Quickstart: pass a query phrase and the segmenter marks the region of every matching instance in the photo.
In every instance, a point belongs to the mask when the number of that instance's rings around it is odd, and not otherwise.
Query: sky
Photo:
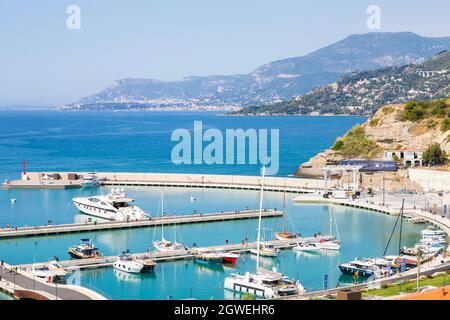
[[[38,0],[0,0],[0,105],[21,104],[54,106],[75,101],[82,97],[99,92],[117,79],[136,77],[166,80],[178,80],[191,75],[202,75],[248,73],[263,64],[280,59],[303,55],[340,40],[351,34],[371,32],[366,23],[369,16],[366,11],[369,5],[379,5],[381,15],[381,32],[411,31],[426,36],[450,36],[449,0],[410,1],[402,0],[343,0],[339,1],[327,0],[304,1],[300,0],[125,0]],[[67,20],[73,16],[65,11],[71,5],[77,5],[80,10],[80,29],[67,29]]]

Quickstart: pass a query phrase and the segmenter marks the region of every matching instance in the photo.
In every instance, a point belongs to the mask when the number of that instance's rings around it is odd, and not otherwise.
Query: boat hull
[[[373,275],[374,273],[374,272],[370,270],[366,270],[352,267],[342,266],[344,265],[339,265],[339,268],[343,274],[349,275],[353,275],[356,273],[361,277],[369,277]]]

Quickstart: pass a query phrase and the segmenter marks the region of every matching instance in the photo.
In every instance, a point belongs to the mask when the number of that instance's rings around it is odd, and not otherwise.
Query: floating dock
[[[150,259],[159,262],[167,262],[171,261],[193,259],[197,250],[202,251],[219,251],[237,253],[247,253],[251,250],[256,248],[256,242],[242,244],[244,243],[222,245],[205,247],[192,248],[188,250],[180,250],[172,252],[148,252],[131,254],[138,259]],[[112,266],[113,263],[117,260],[118,256],[109,256],[107,257],[103,257],[88,259],[79,259],[59,261],[62,267],[67,270],[77,270],[106,267]],[[320,241],[321,237],[306,237],[301,239],[291,240],[278,240],[268,241],[268,243],[272,244],[279,249],[289,249],[295,246],[299,242],[306,242]],[[20,270],[29,270],[33,264],[23,264],[21,265],[15,265]]]
[[[74,233],[124,229],[150,227],[155,227],[165,225],[213,222],[257,218],[259,214],[259,210],[245,210],[241,211],[214,213],[181,215],[153,218],[144,220],[96,222],[69,224],[38,226],[6,228],[0,230],[0,239],[26,237],[43,236]],[[262,218],[275,217],[279,217],[283,215],[282,211],[265,209],[262,213]]]

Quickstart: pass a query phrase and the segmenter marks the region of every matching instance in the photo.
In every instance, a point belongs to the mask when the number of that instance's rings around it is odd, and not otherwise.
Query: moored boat
[[[106,196],[77,197],[73,198],[73,202],[78,209],[83,213],[92,216],[113,221],[141,220],[150,218],[148,214],[138,207],[133,205],[134,199],[127,197],[123,188],[121,189],[117,188],[113,188],[110,193]]]
[[[321,249],[318,245],[314,243],[298,242],[292,249],[292,250],[302,252],[316,253],[321,251]]]
[[[382,276],[382,272],[380,268],[372,261],[366,260],[360,260],[356,259],[352,261],[339,264],[339,268],[342,273],[349,275],[353,275],[357,274],[358,276],[365,277],[378,276]]]
[[[101,256],[101,253],[98,248],[97,249],[93,243],[92,243],[91,239],[81,239],[79,244],[77,245],[72,246],[68,248],[68,252],[71,257],[75,259],[83,259],[96,258]]]
[[[101,182],[97,176],[96,173],[89,173],[85,175],[82,180],[81,185],[84,188],[95,188],[100,186],[101,184]]]
[[[300,237],[300,233],[294,232],[290,232],[286,231],[285,223],[286,209],[285,203],[286,201],[285,190],[284,188],[283,199],[283,205],[282,214],[283,212],[282,219],[282,228],[281,232],[275,232],[274,234],[275,238],[282,241],[289,240],[299,239]]]
[[[144,263],[134,258],[131,254],[124,253],[120,255],[119,255],[117,260],[113,263],[113,267],[116,269],[126,272],[131,273],[139,273],[143,270],[144,266]]]
[[[226,252],[228,253],[224,253],[223,262],[223,263],[228,264],[236,264],[238,262],[239,256],[238,254],[232,253]]]
[[[187,250],[188,249],[184,244],[176,242],[176,227],[174,224],[174,240],[173,242],[165,239],[164,234],[164,218],[165,214],[164,209],[164,193],[162,189],[161,194],[161,240],[159,240],[153,241],[153,245],[157,252],[166,252],[183,250]]]
[[[66,279],[67,273],[62,267],[57,260],[53,260],[43,264],[33,264],[32,267],[31,273],[35,276],[40,278],[44,278],[49,282],[54,282]]]
[[[270,244],[266,242],[260,242],[259,247],[259,248],[252,249],[251,248],[250,253],[254,255],[258,255],[258,251],[259,251],[259,255],[263,257],[269,257],[274,258],[278,256],[279,250],[280,249],[275,248],[274,245]]]

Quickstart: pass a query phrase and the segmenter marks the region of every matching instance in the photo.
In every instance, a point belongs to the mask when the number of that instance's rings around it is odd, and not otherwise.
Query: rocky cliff
[[[415,110],[421,115],[419,119],[409,120],[410,114],[405,112],[406,105],[387,105],[382,108],[362,125],[352,129],[344,136],[337,139],[335,144],[330,148],[318,154],[300,166],[294,174],[298,176],[319,177],[323,176],[321,169],[326,164],[336,164],[342,159],[383,159],[383,150],[419,150],[423,151],[432,143],[437,143],[450,155],[450,126],[448,125],[450,116],[450,99],[443,100],[443,104],[427,109],[422,113],[421,109]],[[406,176],[401,169],[399,173],[389,178],[393,181],[392,188],[408,185],[412,188],[411,182],[405,182]],[[379,177],[372,174],[370,178],[363,174],[362,180],[376,187]]]

